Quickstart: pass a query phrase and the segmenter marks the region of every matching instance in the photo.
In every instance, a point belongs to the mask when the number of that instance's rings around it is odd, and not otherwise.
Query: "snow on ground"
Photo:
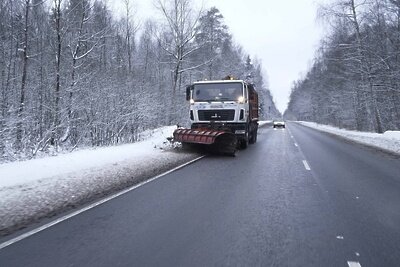
[[[148,140],[133,144],[123,145],[112,147],[93,149],[89,149],[77,151],[52,157],[48,157],[25,161],[8,163],[0,165],[0,188],[13,186],[56,176],[65,175],[78,172],[89,169],[96,169],[105,165],[123,161],[128,159],[137,158],[141,161],[153,156],[155,152],[160,152],[160,149],[152,149],[155,147],[161,147],[165,146],[166,136],[172,136],[172,132],[176,127],[162,127],[154,132],[152,137]]]
[[[82,150],[62,155],[25,161],[0,164],[0,235],[5,234],[15,226],[23,226],[35,220],[67,209],[94,199],[106,194],[134,184],[158,174],[197,157],[198,154],[178,152],[165,138],[171,137],[175,126],[171,126],[144,133],[144,141],[112,147]]]
[[[322,125],[312,122],[307,122],[301,121],[297,123],[325,132],[326,132],[340,136],[352,141],[375,147],[399,154],[400,154],[400,131],[387,131],[382,134],[375,133],[365,132],[352,131],[338,128],[326,125]]]

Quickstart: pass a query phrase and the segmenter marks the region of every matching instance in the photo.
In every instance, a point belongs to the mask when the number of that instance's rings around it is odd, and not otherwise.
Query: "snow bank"
[[[384,136],[385,137],[386,137],[394,139],[399,139],[400,141],[400,131],[387,131],[383,134]]]
[[[145,140],[137,143],[103,148],[83,150],[57,156],[30,160],[21,162],[4,163],[0,165],[0,235],[6,234],[12,230],[25,225],[37,219],[64,211],[74,206],[82,204],[109,193],[139,182],[156,175],[199,156],[193,153],[184,153],[174,148],[165,138],[171,136],[175,127],[171,126],[144,133]]]
[[[352,131],[338,128],[326,125],[322,125],[312,122],[307,122],[301,121],[297,123],[325,132],[337,135],[345,138],[349,140],[355,141],[363,144],[375,147],[399,154],[400,154],[400,131],[387,131],[383,134],[364,132]]]
[[[66,175],[90,169],[96,169],[108,164],[112,164],[134,158],[136,158],[140,161],[147,161],[148,158],[154,155],[154,148],[158,147],[161,148],[165,147],[166,136],[172,136],[172,132],[177,127],[171,126],[158,129],[146,135],[151,136],[148,140],[132,144],[122,145],[118,146],[93,149],[89,149],[72,152],[68,154],[61,154],[57,156],[42,158],[19,162],[6,163],[0,165],[0,188],[24,184],[33,181],[40,180],[56,176]]]

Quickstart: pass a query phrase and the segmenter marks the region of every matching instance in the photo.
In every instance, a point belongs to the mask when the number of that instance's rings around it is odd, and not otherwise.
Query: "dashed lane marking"
[[[349,261],[347,262],[349,267],[361,267],[360,263],[359,262]]]
[[[31,236],[62,222],[82,213],[93,208],[111,200],[129,192],[138,188],[146,184],[156,180],[166,175],[178,170],[199,160],[206,156],[201,156],[188,162],[174,168],[152,178],[143,182],[126,189],[92,204],[81,209],[66,215],[58,219],[48,223],[38,228],[32,230],[5,242],[0,244],[0,250]]]
[[[298,147],[298,144],[296,143],[293,144],[297,147]]]
[[[303,163],[306,170],[311,170],[311,169],[309,165],[306,160],[303,160]]]

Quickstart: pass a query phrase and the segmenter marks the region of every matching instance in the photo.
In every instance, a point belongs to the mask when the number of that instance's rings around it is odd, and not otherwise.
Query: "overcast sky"
[[[288,102],[292,83],[307,72],[309,66],[312,61],[320,39],[321,39],[321,29],[316,21],[317,5],[314,0],[288,0],[284,1],[274,0],[208,0],[208,5],[215,5],[225,17],[225,21],[231,30],[235,38],[251,55],[256,56],[262,60],[264,70],[268,75],[269,86],[274,98],[276,104],[281,113],[285,110]]]
[[[316,21],[317,4],[315,0],[287,0],[283,1],[275,0],[204,0],[205,8],[216,6],[225,18],[225,22],[235,39],[251,56],[261,59],[265,74],[268,78],[268,83],[278,109],[282,112],[286,109],[293,81],[298,79],[307,72],[322,35],[322,29]],[[144,19],[149,14],[154,17],[153,0],[133,0],[140,16]],[[201,0],[194,0],[195,3],[201,3]],[[122,0],[109,1],[115,3]]]

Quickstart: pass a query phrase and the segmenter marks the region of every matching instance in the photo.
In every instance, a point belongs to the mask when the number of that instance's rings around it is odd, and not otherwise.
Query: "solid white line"
[[[309,165],[306,160],[303,160],[303,163],[306,170],[311,170],[311,169]]]
[[[349,261],[347,262],[349,267],[361,267],[360,263],[359,262]]]
[[[40,232],[55,225],[71,218],[93,208],[122,195],[138,188],[144,185],[173,172],[184,167],[193,163],[205,157],[206,156],[201,156],[188,162],[178,166],[161,174],[147,180],[124,190],[112,195],[92,204],[81,209],[66,215],[56,220],[46,224],[38,228],[32,230],[28,232],[0,244],[0,250],[22,240]]]

